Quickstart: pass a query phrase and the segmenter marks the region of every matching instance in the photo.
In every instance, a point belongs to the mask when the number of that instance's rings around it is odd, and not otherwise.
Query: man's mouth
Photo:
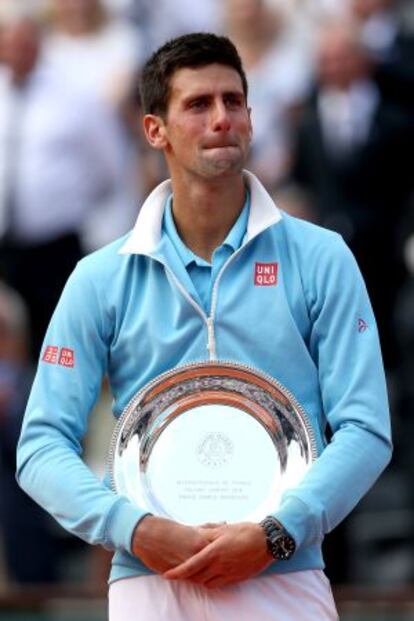
[[[226,143],[222,144],[218,144],[206,145],[205,144],[204,149],[210,150],[214,149],[218,149],[233,148],[238,147],[238,145],[234,143]]]

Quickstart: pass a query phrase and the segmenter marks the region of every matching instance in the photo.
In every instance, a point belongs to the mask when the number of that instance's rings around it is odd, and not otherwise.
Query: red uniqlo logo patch
[[[74,367],[74,352],[72,349],[66,348],[61,348],[60,352],[59,361],[59,365],[61,365],[67,367]]]
[[[52,346],[48,346],[47,345],[42,358],[42,361],[52,364],[57,364],[58,348],[57,346]]]
[[[256,262],[255,265],[254,282],[255,286],[273,286],[277,285],[278,267],[278,263],[262,263]]]

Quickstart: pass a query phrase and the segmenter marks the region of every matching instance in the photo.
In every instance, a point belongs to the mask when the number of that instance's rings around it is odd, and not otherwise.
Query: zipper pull
[[[210,356],[210,360],[215,360],[216,358],[215,341],[214,326],[213,319],[210,317],[207,318],[208,340],[207,345],[207,349],[209,352]]]

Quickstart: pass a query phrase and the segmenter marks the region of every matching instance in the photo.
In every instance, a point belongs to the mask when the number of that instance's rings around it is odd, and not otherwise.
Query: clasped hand
[[[211,588],[216,588],[247,579],[256,575],[271,563],[272,559],[268,552],[264,533],[260,525],[252,523],[223,524],[217,525],[209,524],[197,527],[186,526],[170,520],[153,516],[147,516],[139,524],[134,534],[133,545],[133,553],[137,556],[152,570],[171,580],[187,580]]]

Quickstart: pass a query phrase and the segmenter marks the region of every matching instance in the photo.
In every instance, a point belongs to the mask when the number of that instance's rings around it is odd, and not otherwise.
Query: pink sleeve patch
[[[45,349],[42,357],[42,361],[51,364],[55,364],[57,363],[58,353],[58,347],[56,346],[48,345]]]
[[[60,351],[59,361],[59,365],[71,368],[75,367],[74,366],[74,350],[70,349],[71,348],[62,347]]]

